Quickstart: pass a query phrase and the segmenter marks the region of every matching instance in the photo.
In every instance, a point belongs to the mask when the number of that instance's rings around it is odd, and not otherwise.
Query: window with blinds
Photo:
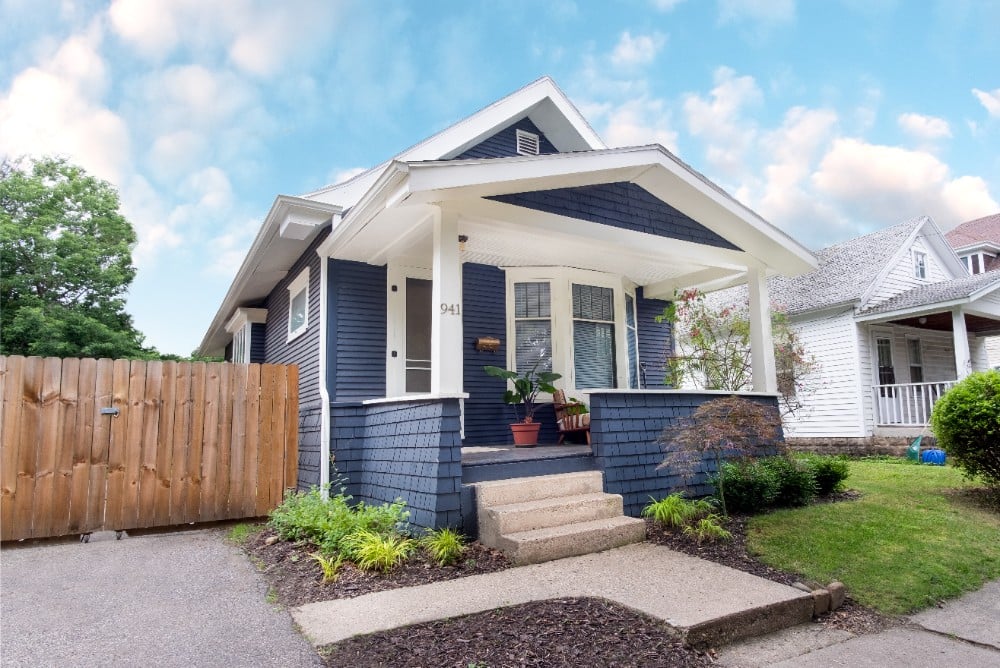
[[[551,309],[551,290],[549,282],[523,282],[514,284],[515,354],[516,370],[523,372],[535,368],[539,371],[552,371],[552,332]]]
[[[613,290],[610,288],[572,284],[572,307],[574,354],[575,385],[576,389],[603,388],[614,388],[616,375],[615,364],[615,338]]]

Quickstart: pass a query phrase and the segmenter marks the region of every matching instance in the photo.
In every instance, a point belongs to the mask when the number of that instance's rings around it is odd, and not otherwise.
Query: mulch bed
[[[511,567],[511,561],[500,552],[477,543],[468,546],[461,562],[454,566],[440,567],[419,553],[387,574],[359,570],[349,563],[343,564],[336,582],[323,584],[320,567],[309,555],[319,550],[316,546],[306,543],[293,543],[279,540],[269,545],[268,540],[277,535],[269,527],[254,535],[244,544],[244,548],[267,579],[281,604],[291,608],[318,601],[355,597],[379,591],[424,584],[502,570]]]
[[[404,668],[418,667],[495,668],[519,666],[558,667],[617,667],[710,666],[714,664],[710,655],[696,652],[671,636],[671,629],[661,622],[606,600],[591,598],[546,600],[452,619],[415,625],[402,630],[383,632],[351,639],[323,649],[327,667],[381,667]]]
[[[536,602],[354,638],[320,649],[328,666],[391,666],[400,668],[442,666],[478,667],[535,666],[712,666],[713,652],[698,652],[675,639],[666,624],[604,599],[578,598]],[[387,574],[363,572],[346,563],[336,583],[322,584],[320,568],[309,556],[316,546],[279,541],[268,544],[274,533],[266,528],[250,538],[243,546],[268,580],[280,603],[292,607],[316,601],[354,597],[374,592],[502,570],[512,565],[499,551],[472,542],[462,562],[454,567],[439,567],[420,554]],[[733,535],[732,542],[698,544],[676,532],[671,532],[647,520],[648,541],[791,586],[800,577],[766,566],[746,553],[747,517],[731,516],[726,526]],[[900,623],[848,599],[841,608],[813,622],[857,634],[875,633]],[[860,497],[856,492],[846,492],[835,496],[832,501],[849,501]]]

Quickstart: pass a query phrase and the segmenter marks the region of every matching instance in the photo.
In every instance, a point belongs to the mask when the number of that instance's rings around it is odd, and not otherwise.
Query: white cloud
[[[339,184],[367,171],[368,171],[368,168],[362,167],[352,167],[350,168],[338,168],[328,173],[326,180],[327,183],[332,185]]]
[[[209,242],[213,248],[210,264],[206,268],[206,274],[222,277],[228,279],[233,277],[240,266],[260,226],[260,221],[252,218],[248,218],[226,227],[222,234],[212,237]]]
[[[899,116],[897,120],[899,127],[912,136],[920,140],[929,141],[952,136],[951,129],[947,121],[941,118],[913,113],[904,113]]]
[[[723,23],[740,21],[746,19],[768,23],[782,23],[792,21],[795,16],[795,0],[719,0],[719,20]]]
[[[929,214],[947,229],[962,221],[985,215],[1000,208],[989,193],[985,182],[975,177],[953,177],[948,166],[929,152],[868,143],[856,138],[841,138],[834,141],[830,150],[823,158],[812,179],[819,196],[831,198],[847,213],[858,218],[889,224],[917,215]]]
[[[604,129],[602,135],[608,145],[614,147],[639,145],[658,143],[676,153],[678,133],[671,128],[670,113],[663,101],[655,98],[638,98],[604,109]]]
[[[652,4],[654,8],[660,11],[672,11],[675,7],[685,1],[683,0],[652,0]]]
[[[106,66],[99,52],[102,36],[96,23],[82,33],[70,37],[60,44],[53,54],[37,65],[26,69],[15,76],[8,91],[0,95],[0,151],[11,155],[30,154],[34,155],[53,154],[66,156],[95,175],[117,183],[128,162],[130,138],[128,127],[121,117],[103,105],[101,98],[108,85]]]
[[[180,38],[178,27],[178,11],[185,3],[174,2],[170,0],[114,0],[109,8],[108,13],[113,30],[147,57],[162,58],[176,46]]]
[[[629,31],[625,31],[609,57],[613,65],[620,67],[635,67],[649,64],[653,61],[666,42],[666,37],[658,32],[648,35],[638,35],[633,38]]]
[[[1000,118],[1000,87],[991,91],[985,91],[974,88],[972,92],[987,111],[990,116]]]
[[[187,129],[182,129],[176,131],[166,132],[155,139],[147,157],[149,165],[159,176],[167,178],[179,176],[190,171],[193,166],[201,163],[207,150],[207,139],[203,134]]]
[[[706,156],[710,165],[716,170],[730,177],[747,171],[746,153],[756,139],[757,131],[753,122],[742,117],[742,113],[745,107],[758,104],[762,98],[761,92],[752,76],[737,76],[733,70],[727,67],[719,67],[714,74],[715,86],[706,98],[693,93],[685,96],[684,107],[689,130],[694,136],[704,138],[707,143]]]

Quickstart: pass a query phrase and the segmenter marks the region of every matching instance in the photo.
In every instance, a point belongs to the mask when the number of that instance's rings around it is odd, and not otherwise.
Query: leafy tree
[[[126,292],[136,273],[130,252],[137,239],[131,224],[119,211],[119,195],[111,185],[60,158],[45,157],[34,161],[3,161],[0,172],[0,354],[80,357],[150,358],[158,355],[155,350],[142,347],[143,338],[124,309]]]
[[[675,337],[675,351],[666,359],[667,375],[664,382],[680,388],[688,383],[708,389],[742,391],[752,389],[749,307],[747,299],[719,306],[709,303],[704,294],[693,289],[678,293],[656,321],[670,323]],[[801,406],[799,399],[810,391],[807,381],[809,375],[818,369],[818,363],[805,350],[797,334],[791,329],[787,314],[783,309],[772,305],[771,313],[778,391],[783,415],[792,413]]]

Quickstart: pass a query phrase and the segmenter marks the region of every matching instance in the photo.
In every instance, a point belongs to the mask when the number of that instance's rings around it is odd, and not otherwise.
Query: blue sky
[[[945,228],[1000,210],[1000,2],[993,0],[692,0],[552,1],[224,0],[118,0],[107,2],[0,0],[0,155],[57,154],[66,156],[119,187],[126,214],[140,235],[134,258],[139,270],[127,304],[138,326],[161,351],[187,354],[196,347],[276,194],[301,194],[375,164],[546,73],[554,78],[611,146],[661,143],[771,221],[814,249],[925,213]]]

